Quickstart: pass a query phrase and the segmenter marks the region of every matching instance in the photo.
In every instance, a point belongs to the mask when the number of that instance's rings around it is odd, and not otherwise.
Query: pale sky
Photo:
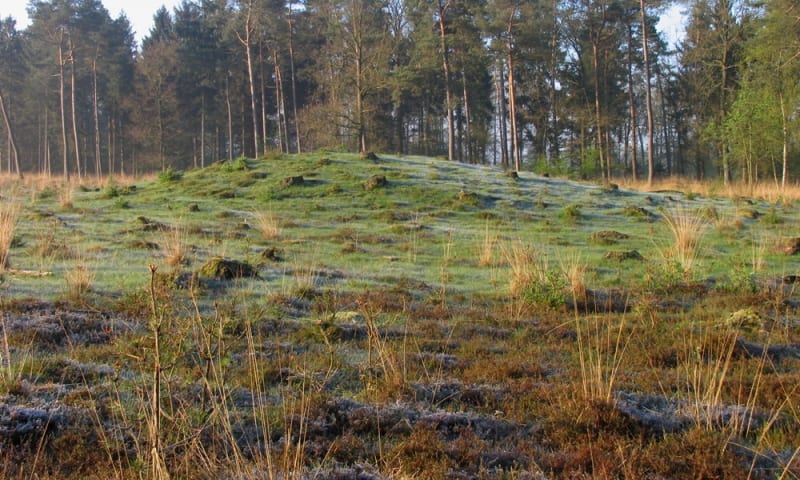
[[[100,0],[108,11],[112,19],[117,18],[122,11],[124,11],[133,28],[135,37],[138,44],[148,34],[153,24],[153,15],[163,4],[171,14],[174,8],[181,0]],[[21,30],[27,27],[29,23],[26,10],[28,4],[27,0],[3,0],[0,6],[0,18],[11,16],[17,20],[17,28]]]

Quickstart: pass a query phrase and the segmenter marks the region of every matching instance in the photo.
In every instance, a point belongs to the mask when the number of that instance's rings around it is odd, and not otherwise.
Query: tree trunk
[[[788,169],[789,151],[788,147],[789,141],[789,131],[787,111],[783,93],[781,93],[779,97],[782,117],[782,166],[781,189],[785,190],[788,177]]]
[[[558,95],[556,86],[558,75],[558,63],[559,41],[558,34],[559,30],[558,11],[558,0],[553,0],[553,21],[551,41],[550,89],[551,109],[551,122],[552,120],[551,130],[552,140],[550,145],[548,158],[551,160],[558,159],[560,151],[558,111]]]
[[[367,152],[365,120],[363,101],[363,63],[361,45],[357,43],[356,47],[356,101],[357,115],[358,131],[359,151],[363,153]]]
[[[76,89],[75,66],[75,54],[71,38],[71,36],[68,36],[68,40],[70,63],[70,67],[71,83],[70,87],[71,95],[70,101],[71,107],[72,129],[75,149],[75,159],[78,179],[80,180],[82,176],[82,166],[80,150],[80,144],[78,134],[78,129],[76,113]]]
[[[228,160],[231,161],[233,160],[233,136],[232,113],[232,109],[230,96],[229,75],[226,79],[225,95],[227,112],[228,141],[227,143],[228,145]]]
[[[442,54],[442,61],[445,89],[445,93],[447,125],[448,160],[454,160],[455,138],[453,111],[453,95],[451,90],[449,66],[445,27],[444,20],[444,16],[450,5],[450,1],[443,3],[439,0],[438,11],[438,21],[440,37],[440,46]]]
[[[251,50],[251,35],[254,28],[251,23],[252,19],[252,0],[248,1],[244,38],[237,31],[237,36],[240,42],[243,46],[245,50],[245,57],[248,75],[252,118],[252,126],[254,146],[254,157],[258,157],[259,150],[258,115],[257,113],[255,87],[255,83]]]
[[[102,174],[101,162],[100,133],[99,121],[98,102],[97,73],[97,60],[96,56],[92,63],[93,91],[92,101],[93,105],[94,137],[95,163],[96,175],[99,180]]]
[[[285,106],[283,90],[282,74],[278,60],[277,49],[273,50],[273,62],[275,81],[275,98],[277,115],[278,139],[281,153],[289,153],[288,140],[288,132],[286,132],[285,110]]]
[[[62,33],[59,40],[58,54],[59,64],[59,97],[60,107],[61,129],[63,157],[63,171],[66,182],[69,182],[70,178],[68,163],[68,148],[66,126],[65,97],[64,72],[64,67],[63,48],[62,44],[63,40],[63,33]]]
[[[651,72],[649,60],[649,53],[647,27],[646,8],[646,4],[645,0],[640,0],[642,34],[643,52],[643,56],[645,71],[645,86],[647,117],[648,139],[648,150],[647,154],[648,162],[648,186],[652,186],[654,178],[655,167],[654,160],[654,128],[653,113],[651,91]]]
[[[507,115],[505,97],[503,62],[498,60],[497,64],[496,81],[496,94],[499,114],[497,118],[499,129],[499,141],[501,149],[501,165],[507,168],[509,165],[508,144],[506,120]]]
[[[288,46],[289,54],[292,97],[293,123],[294,127],[296,150],[297,153],[301,153],[301,142],[298,123],[297,103],[296,94],[296,78],[294,57],[293,36],[292,9],[293,0],[290,0],[288,4],[288,14],[287,18],[288,24]]]
[[[15,134],[10,119],[6,106],[2,90],[0,90],[0,112],[5,122],[8,134],[8,142],[11,151],[9,157],[9,166],[11,161],[11,156],[13,155],[16,172],[17,176],[21,179],[23,178],[23,174],[20,165]]]
[[[638,160],[637,141],[637,123],[636,106],[633,85],[633,77],[632,73],[633,65],[633,41],[632,26],[628,25],[629,40],[628,65],[628,79],[629,93],[630,115],[630,134],[632,150],[631,167],[632,178],[634,182],[638,180],[638,173],[637,164]],[[626,143],[628,137],[626,135]]]
[[[596,133],[597,148],[599,156],[599,160],[602,178],[605,183],[610,180],[606,177],[605,154],[602,127],[602,118],[600,94],[599,52],[598,40],[593,40],[592,45],[592,53],[594,72],[595,95],[594,97]]]
[[[263,142],[262,149],[263,147],[263,154],[266,155],[268,142],[267,102],[266,99],[266,86],[264,64],[263,42],[259,42],[259,72],[260,82],[259,80],[261,105],[260,111],[261,113],[261,131]]]
[[[205,130],[206,107],[205,106],[205,94],[202,95],[201,116],[200,149],[200,164],[201,168],[205,168],[205,150],[206,152],[205,139],[206,135]]]
[[[471,120],[469,104],[469,98],[465,72],[462,71],[463,104],[464,106],[465,130],[466,156],[467,163],[475,163],[473,154],[472,143]]]
[[[514,170],[518,172],[521,168],[521,150],[519,144],[519,138],[517,124],[516,99],[516,91],[512,47],[509,40],[507,55],[508,55],[508,90],[509,112],[509,116],[511,132],[512,150],[511,154],[514,165]]]

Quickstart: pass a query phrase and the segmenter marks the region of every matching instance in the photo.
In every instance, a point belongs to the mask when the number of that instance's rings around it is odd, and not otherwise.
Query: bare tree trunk
[[[651,87],[651,72],[649,58],[648,35],[647,29],[646,0],[640,0],[642,34],[643,52],[643,56],[645,71],[645,84],[648,134],[648,150],[647,154],[648,162],[648,185],[652,186],[655,172],[654,153],[654,126]]]
[[[255,87],[255,83],[251,50],[251,35],[254,28],[252,25],[252,8],[253,2],[250,0],[247,6],[247,13],[245,25],[245,35],[243,38],[237,31],[237,36],[240,42],[243,46],[245,50],[245,55],[248,74],[249,85],[251,105],[253,137],[254,137],[254,156],[257,157],[259,152],[259,139]]]
[[[512,46],[509,41],[508,48],[508,89],[509,111],[512,147],[512,154],[515,171],[521,171],[521,149],[519,143],[519,139],[517,122],[516,99],[516,90],[514,72],[513,54],[511,50]]]
[[[783,191],[786,187],[786,185],[788,178],[788,168],[789,152],[788,148],[789,138],[789,131],[787,111],[783,93],[780,93],[780,104],[782,116],[782,166],[781,187]]]
[[[227,118],[228,136],[228,160],[231,161],[233,160],[233,137],[232,114],[232,109],[230,97],[229,79],[229,75],[226,79],[226,88],[225,92],[226,96]]]
[[[595,94],[594,102],[595,109],[596,139],[602,178],[604,182],[610,181],[606,175],[606,154],[604,146],[602,123],[602,118],[600,94],[599,52],[598,40],[593,40],[592,46],[594,74]]]
[[[553,0],[553,21],[551,42],[550,88],[551,110],[551,119],[552,123],[551,130],[552,140],[549,151],[549,159],[557,159],[560,155],[559,128],[558,115],[558,95],[556,86],[558,75],[557,71],[558,67],[559,38],[558,37],[559,30],[558,7],[558,0]]]
[[[44,165],[46,176],[49,178],[52,174],[49,137],[49,112],[48,107],[49,106],[45,105],[44,120],[44,137],[43,141],[44,153],[43,151],[44,159]]]
[[[356,103],[358,119],[358,131],[360,152],[364,153],[367,152],[366,132],[363,99],[363,87],[362,83],[363,79],[363,65],[361,45],[357,45],[356,64],[356,89],[357,93],[356,98]]]
[[[508,144],[506,118],[507,115],[504,91],[504,77],[503,64],[502,60],[497,62],[496,85],[496,93],[499,115],[498,115],[500,143],[501,149],[501,164],[505,167],[509,166]]]
[[[440,41],[445,89],[447,120],[448,148],[448,160],[454,160],[455,139],[453,110],[453,104],[451,87],[447,46],[444,20],[444,16],[450,5],[450,0],[443,2],[439,0],[438,9],[438,20],[440,37]]]
[[[2,115],[7,129],[9,146],[11,151],[9,157],[9,166],[11,161],[11,156],[13,155],[16,172],[17,176],[21,179],[24,177],[20,166],[17,145],[16,139],[9,115],[5,105],[5,102],[2,90],[0,90],[0,112]]]
[[[262,149],[263,147],[263,154],[266,155],[268,142],[267,109],[265,77],[264,63],[263,42],[259,42],[259,60],[260,92],[261,106],[260,110],[261,114],[261,130],[263,142]]]
[[[293,120],[295,135],[296,152],[301,154],[301,142],[298,123],[297,103],[296,94],[296,79],[294,58],[293,39],[292,6],[293,2],[290,0],[288,4],[288,36],[289,34],[288,44],[290,64],[290,70],[292,94],[292,100]]]
[[[628,43],[628,79],[630,114],[630,134],[632,151],[631,168],[632,178],[634,182],[638,180],[638,168],[637,133],[637,116],[635,99],[633,85],[633,77],[632,73],[633,65],[633,41],[632,26],[628,25],[629,42]],[[628,140],[628,136],[626,136],[626,144]],[[626,146],[626,156],[627,154],[627,144]]]
[[[73,45],[71,40],[71,36],[68,36],[68,42],[70,62],[70,68],[71,82],[70,86],[71,96],[70,100],[73,138],[75,149],[75,155],[77,174],[79,182],[82,176],[82,167],[80,149],[80,145],[77,128],[76,109],[76,91],[75,66],[75,54]]]
[[[462,70],[462,78],[463,100],[464,107],[465,127],[466,159],[470,163],[475,163],[474,160],[472,145],[471,116],[469,105],[469,98],[466,80],[466,74]]]
[[[59,95],[60,107],[61,127],[63,162],[63,171],[65,179],[68,183],[70,179],[68,164],[68,148],[66,126],[65,99],[64,70],[64,62],[62,40],[63,42],[63,32],[61,32],[59,40],[58,56],[59,62]]]
[[[206,135],[205,130],[206,107],[205,106],[205,93],[202,97],[201,114],[201,121],[200,144],[200,164],[201,168],[205,168],[205,150],[206,152],[205,139]]]
[[[93,109],[94,131],[95,163],[96,173],[98,180],[102,174],[101,162],[100,133],[99,121],[98,102],[97,73],[97,60],[95,56],[92,63],[93,85]]]
[[[276,92],[275,97],[277,114],[278,138],[281,153],[288,153],[289,149],[288,142],[288,132],[286,132],[285,109],[285,104],[283,90],[282,74],[278,60],[277,49],[273,50],[273,64],[275,80]]]
[[[164,129],[164,123],[162,113],[161,96],[160,91],[156,102],[157,108],[158,126],[157,124],[159,135],[158,134],[159,142],[159,151],[160,171],[166,171],[165,158],[165,151],[164,144],[165,140]]]

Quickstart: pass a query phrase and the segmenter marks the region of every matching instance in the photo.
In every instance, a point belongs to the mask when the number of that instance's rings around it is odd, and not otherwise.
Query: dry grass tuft
[[[498,240],[498,234],[491,232],[490,233],[488,221],[486,222],[485,233],[483,241],[480,247],[479,258],[478,264],[483,267],[487,267],[495,265],[494,251]]]
[[[74,191],[72,185],[68,182],[64,182],[58,190],[58,200],[59,204],[62,209],[69,209],[73,208],[74,204],[73,199],[74,195]]]
[[[68,295],[72,298],[81,298],[91,291],[92,286],[94,282],[95,276],[94,272],[88,264],[82,260],[79,260],[76,264],[73,269],[66,272],[65,277]]]
[[[520,242],[514,242],[509,246],[504,248],[504,255],[511,270],[510,272],[509,289],[512,296],[516,296],[522,293],[534,282],[541,280],[542,272],[544,268],[542,258],[532,246],[524,244]]]
[[[587,289],[585,281],[586,273],[588,268],[586,262],[578,252],[572,252],[559,258],[559,265],[567,281],[568,287],[572,295],[574,300],[585,298]]]
[[[676,208],[664,212],[663,218],[671,233],[673,242],[670,248],[662,251],[662,255],[666,260],[674,262],[681,268],[682,273],[686,275],[691,272],[697,260],[702,240],[708,228],[708,222],[703,216],[683,208]]]
[[[161,229],[161,243],[162,251],[168,265],[174,267],[189,264],[188,255],[188,246],[186,242],[186,228],[180,224],[173,227],[168,227]]]
[[[581,374],[581,392],[585,400],[612,403],[615,385],[625,352],[631,339],[630,333],[626,335],[625,321],[623,317],[617,326],[613,326],[609,321],[599,316],[580,317],[576,315],[576,328],[579,359]]]
[[[280,221],[271,211],[267,212],[258,210],[253,212],[253,216],[255,223],[255,225],[264,240],[271,241],[279,238],[281,234]]]
[[[0,272],[9,267],[9,257],[14,235],[16,224],[20,211],[20,206],[18,202],[11,200],[0,200]]]

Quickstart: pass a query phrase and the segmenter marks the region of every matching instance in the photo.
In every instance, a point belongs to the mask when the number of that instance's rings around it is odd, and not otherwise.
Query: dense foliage
[[[702,178],[790,181],[797,159],[796,114],[800,101],[800,13],[794,1],[694,0],[687,6],[687,36],[673,49],[655,27],[668,2],[657,0],[565,0],[546,2],[511,0],[186,0],[173,11],[155,11],[153,26],[138,46],[126,17],[112,19],[100,0],[32,0],[29,6],[31,25],[20,31],[11,17],[0,23],[0,160],[3,169],[80,176],[198,167],[220,159],[327,148],[437,155],[464,162],[502,164],[512,168],[612,178],[679,174]]]

